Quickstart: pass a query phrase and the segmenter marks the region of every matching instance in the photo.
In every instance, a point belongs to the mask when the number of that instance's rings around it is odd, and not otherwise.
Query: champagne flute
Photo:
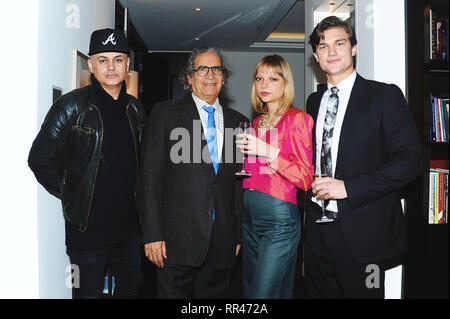
[[[245,134],[248,133],[248,132],[251,127],[251,122],[245,121],[244,122],[240,122],[239,127],[239,131],[241,134]],[[245,155],[243,152],[243,160],[242,167],[241,171],[235,173],[235,175],[245,177],[250,177],[251,175],[251,173],[246,171],[244,166],[245,162]],[[246,138],[242,138],[242,140],[246,140]]]
[[[316,220],[316,223],[325,223],[332,222],[335,220],[334,219],[329,217],[326,215],[325,204],[328,204],[329,201],[327,199],[326,201],[322,198],[320,198],[321,202],[322,210],[322,217]],[[314,175],[315,180],[327,176],[326,169],[324,165],[320,165],[320,167],[317,167],[315,172]]]

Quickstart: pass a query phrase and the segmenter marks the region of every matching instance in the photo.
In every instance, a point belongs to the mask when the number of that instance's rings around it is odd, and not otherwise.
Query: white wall
[[[375,52],[374,47],[374,0],[358,0],[355,4],[355,30],[357,37],[358,45],[357,56],[357,72],[362,76],[369,79],[374,79],[374,56]]]
[[[374,79],[378,81],[389,83],[393,83],[400,87],[405,95],[406,89],[406,41],[405,0],[378,0],[374,2],[374,45],[376,48],[374,58]]]
[[[73,0],[69,1],[57,0],[22,0],[2,3],[2,17],[0,25],[4,45],[0,51],[3,79],[1,84],[2,92],[2,124],[0,128],[0,144],[3,150],[0,168],[0,257],[0,298],[71,298],[71,289],[66,287],[66,279],[69,274],[66,270],[69,260],[65,252],[64,224],[60,201],[50,195],[38,184],[27,164],[28,152],[40,126],[52,102],[52,86],[58,86],[65,93],[71,90],[71,63],[73,48],[87,53],[91,32],[97,28],[114,27],[114,0]]]
[[[88,53],[90,34],[96,29],[114,27],[114,0],[64,0],[39,0],[39,7],[38,91],[37,122],[39,128],[52,102],[52,87],[56,86],[63,89],[63,95],[72,89],[72,52],[74,48],[86,54]],[[44,188],[38,185],[37,198],[39,261],[39,298],[71,298],[71,289],[66,288],[66,278],[69,274],[65,269],[70,263],[65,251],[65,234],[64,223],[60,201],[46,192]],[[31,146],[31,139],[27,146]]]
[[[38,261],[38,242],[36,200],[36,186],[34,178],[28,169],[26,161],[31,140],[36,133],[37,83],[38,21],[38,2],[33,0],[11,1],[2,3],[2,16],[0,23],[2,46],[0,53],[0,61],[2,61],[0,82],[1,94],[2,123],[0,127],[0,144],[2,151],[0,170],[0,298],[37,298],[39,294]]]
[[[267,55],[275,54],[272,52],[242,52],[226,51],[224,53],[228,63],[233,73],[230,76],[226,86],[226,92],[228,97],[232,100],[230,106],[253,120],[253,110],[250,96],[251,92],[252,78],[255,66],[260,59]],[[295,99],[294,104],[297,108],[304,109],[304,52],[294,53],[289,53],[277,52],[276,54],[283,56],[289,63],[293,73],[295,88]]]
[[[404,0],[358,0],[355,7],[356,13],[356,31],[358,38],[358,47],[357,58],[358,56],[357,70],[362,76],[379,81],[397,84],[405,94],[406,78],[406,67],[405,12]]]

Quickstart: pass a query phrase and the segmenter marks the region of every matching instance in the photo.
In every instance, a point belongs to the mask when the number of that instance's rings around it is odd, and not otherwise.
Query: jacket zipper
[[[92,201],[97,177],[100,159],[101,152],[102,148],[103,134],[104,127],[103,126],[103,122],[100,111],[99,110],[96,106],[90,103],[89,102],[89,107],[91,107],[95,108],[98,113],[100,119],[101,125],[101,133],[99,145],[97,165],[96,166],[96,170],[94,178],[94,181],[91,193],[89,204],[88,213],[85,220],[85,225],[87,229],[88,223],[88,219],[90,214]]]
[[[134,146],[135,150],[136,160],[136,182],[138,182],[139,165],[137,148],[135,132],[134,132],[131,121],[130,120],[129,112],[129,108],[131,104],[131,100],[127,105],[126,110],[126,112],[130,127],[133,137]],[[142,224],[141,218],[139,212],[138,213],[139,224]],[[138,125],[138,123],[135,124]]]
[[[133,130],[132,124],[130,120],[129,112],[128,111],[131,104],[131,102],[129,102],[126,108],[126,112],[130,127],[133,137],[135,151],[136,159],[136,163],[138,166],[138,158],[137,149],[136,138],[135,134]],[[137,174],[136,174],[137,176],[139,175]]]

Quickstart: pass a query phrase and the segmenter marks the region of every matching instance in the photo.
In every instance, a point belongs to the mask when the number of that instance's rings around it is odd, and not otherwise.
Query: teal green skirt
[[[244,297],[253,299],[262,298],[266,299],[292,298],[293,294],[294,282],[298,248],[301,234],[301,225],[300,216],[297,205],[276,198],[264,193],[253,190],[245,190],[244,197],[243,238],[242,246],[243,270],[243,291]]]

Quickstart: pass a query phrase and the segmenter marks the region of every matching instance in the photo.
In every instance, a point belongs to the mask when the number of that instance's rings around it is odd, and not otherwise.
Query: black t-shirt
[[[101,154],[88,223],[88,229],[84,232],[79,232],[66,223],[66,244],[68,249],[95,249],[100,248],[129,239],[139,231],[138,218],[134,199],[137,170],[136,154],[132,132],[126,112],[127,93],[124,81],[119,97],[115,101],[103,88],[92,74],[92,90],[90,102],[99,109],[103,123],[103,138],[101,148]]]

